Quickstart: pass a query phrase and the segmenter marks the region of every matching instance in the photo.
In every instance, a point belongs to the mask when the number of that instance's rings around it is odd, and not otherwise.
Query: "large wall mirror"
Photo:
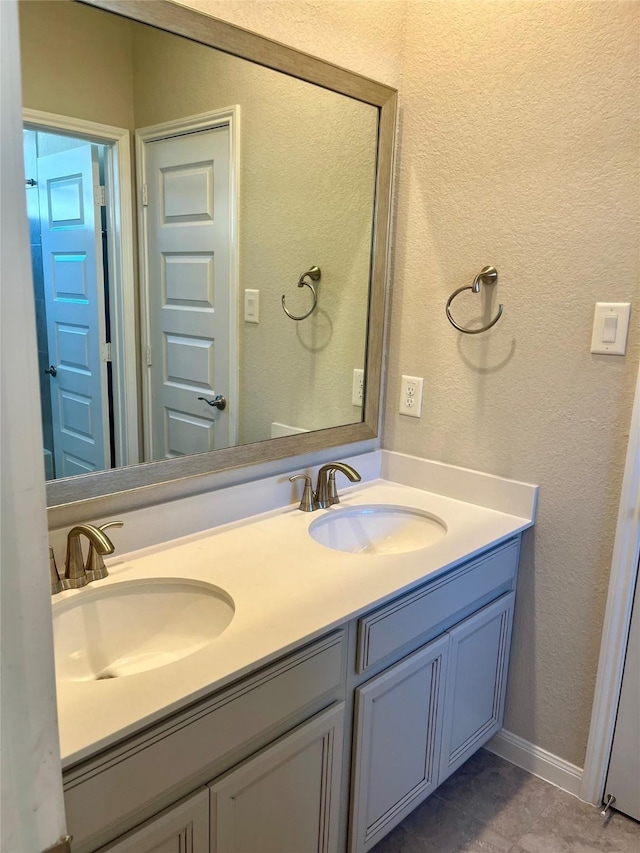
[[[49,506],[376,437],[378,428],[385,276],[392,150],[396,99],[392,89],[170,2],[30,0],[20,3],[26,197],[34,277],[45,465]]]

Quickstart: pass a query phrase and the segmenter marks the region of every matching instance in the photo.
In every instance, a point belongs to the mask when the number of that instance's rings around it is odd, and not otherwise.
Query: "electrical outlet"
[[[363,406],[364,390],[364,370],[357,368],[353,370],[352,387],[352,405],[357,406]]]
[[[423,378],[403,375],[402,374],[399,407],[399,413],[408,416],[417,418],[421,417],[423,382]]]

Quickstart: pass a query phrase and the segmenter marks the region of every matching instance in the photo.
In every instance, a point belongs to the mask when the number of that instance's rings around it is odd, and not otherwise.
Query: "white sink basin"
[[[127,676],[164,666],[194,653],[219,636],[231,622],[235,611],[234,602],[224,591],[212,585],[189,580],[150,579],[134,581],[125,581],[102,587],[88,588],[67,600],[54,604],[53,615],[56,679],[66,681],[93,681]]]
[[[322,517],[312,522],[308,532],[314,540],[325,547],[346,552],[379,555],[397,554],[427,548],[447,534],[447,528],[444,522],[438,518],[422,511],[398,506],[369,505],[356,507],[331,509]]]

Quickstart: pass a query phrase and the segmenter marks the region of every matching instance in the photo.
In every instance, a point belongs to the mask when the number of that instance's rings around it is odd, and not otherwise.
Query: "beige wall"
[[[484,2],[480,0],[414,2],[190,0],[193,6],[401,88],[401,108],[395,252],[384,443],[386,447],[541,484],[538,525],[525,540],[505,728],[578,765],[584,760],[611,553],[638,358],[638,157],[640,138],[638,75],[640,5],[634,2]],[[449,294],[490,262],[500,270],[497,298],[506,304],[504,317],[489,334],[461,337],[446,321],[443,307]],[[590,355],[589,346],[594,302],[633,301],[629,351],[625,358]],[[425,376],[424,417],[415,421],[396,414],[399,373]],[[462,297],[455,305],[462,321],[478,314],[478,304]]]
[[[616,516],[638,358],[638,158],[640,133],[638,62],[640,5],[614,2],[519,2],[409,3],[406,29],[404,91],[404,143],[399,186],[398,235],[384,444],[388,447],[541,484],[538,526],[524,549],[505,728],[580,766],[585,753]],[[443,308],[448,295],[490,262],[500,271],[497,299],[505,304],[505,316],[489,334],[461,337],[447,322]],[[590,355],[589,349],[595,301],[634,301],[634,315],[627,358]],[[395,414],[400,372],[427,376],[422,421],[410,421]],[[479,313],[471,297],[455,304],[462,320]]]
[[[47,0],[23,0],[20,4],[20,38],[21,42],[23,106],[123,128],[134,129],[132,89],[132,38],[129,22],[114,15],[103,15],[99,31],[94,26],[96,11],[86,7]],[[63,51],[57,47],[64,44]]]

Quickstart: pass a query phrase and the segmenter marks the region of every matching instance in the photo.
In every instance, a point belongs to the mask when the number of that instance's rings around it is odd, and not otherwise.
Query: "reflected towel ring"
[[[475,293],[480,293],[480,282],[488,286],[496,283],[498,276],[497,270],[491,266],[485,266],[475,278],[472,285],[460,287],[451,294],[446,304],[446,314],[449,321],[457,330],[466,334],[478,334],[486,331],[496,324],[502,315],[504,309],[504,305],[500,303],[497,316],[485,326],[478,329],[468,329],[461,326],[456,323],[451,315],[450,308],[452,302],[457,295],[466,290],[470,290]]]
[[[282,306],[285,313],[289,318],[295,321],[304,320],[312,314],[317,305],[317,293],[313,283],[304,280],[307,276],[314,281],[319,281],[321,277],[321,271],[318,266],[314,266],[300,276],[297,285],[298,288],[307,287],[310,289],[313,295],[313,303],[309,311],[300,316],[293,315],[287,308],[285,302],[285,295],[282,295]]]

